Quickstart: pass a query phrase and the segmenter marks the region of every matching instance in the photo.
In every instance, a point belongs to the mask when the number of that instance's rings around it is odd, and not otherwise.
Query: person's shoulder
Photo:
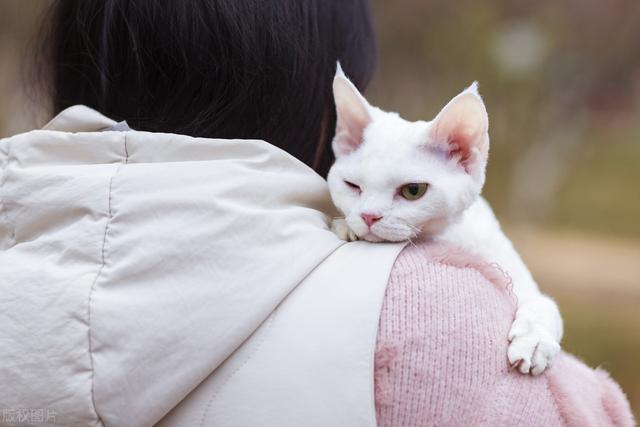
[[[490,260],[485,259],[461,247],[449,243],[433,241],[422,241],[409,244],[400,252],[392,268],[389,279],[389,287],[398,287],[417,290],[432,290],[436,287],[446,287],[450,286],[472,292],[481,291],[486,294],[486,288],[514,302],[511,279],[498,265]]]

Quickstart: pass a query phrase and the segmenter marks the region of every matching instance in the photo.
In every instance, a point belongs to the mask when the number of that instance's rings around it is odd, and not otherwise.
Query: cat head
[[[362,239],[372,241],[404,241],[420,235],[435,235],[456,219],[479,197],[484,184],[489,145],[487,113],[475,82],[451,100],[433,120],[412,122],[402,119],[397,113],[387,112],[370,105],[343,73],[338,64],[333,89],[337,115],[336,133],[331,145],[337,159],[328,174],[328,182],[334,204],[344,214],[348,225]]]

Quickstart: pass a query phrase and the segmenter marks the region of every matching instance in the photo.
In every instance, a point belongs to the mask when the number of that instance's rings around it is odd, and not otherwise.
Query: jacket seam
[[[200,422],[200,427],[204,427],[207,418],[214,401],[228,382],[242,370],[245,366],[258,352],[270,334],[272,327],[273,321],[279,307],[299,285],[303,283],[311,274],[333,254],[347,242],[343,242],[337,247],[332,250],[316,265],[285,295],[281,301],[273,310],[261,325],[258,326],[254,331],[240,346],[245,345],[258,330],[264,326],[267,326],[261,338],[239,366],[226,376],[220,385],[219,384],[210,395],[204,408]]]
[[[268,323],[263,335],[260,340],[241,364],[234,371],[230,373],[211,395],[203,412],[199,426],[204,427],[207,417],[215,399],[219,394],[220,392],[235,375],[242,370],[245,366],[260,349],[270,334],[273,323],[275,310],[266,320]]]
[[[6,148],[6,151],[0,164],[0,221],[6,226],[8,242],[7,243],[7,249],[15,245],[15,227],[11,227],[11,223],[5,202],[4,191],[6,184],[9,166],[12,162],[11,155],[11,144],[9,139],[5,139],[1,141]]]
[[[93,340],[91,324],[92,314],[92,304],[97,282],[101,276],[106,264],[106,245],[109,229],[113,218],[112,205],[112,191],[114,179],[124,164],[128,164],[129,155],[127,149],[127,135],[125,131],[123,134],[123,142],[125,155],[121,162],[116,168],[114,172],[109,179],[107,199],[107,219],[102,237],[101,252],[101,263],[89,291],[87,309],[88,339],[88,349],[90,361],[91,381],[91,391],[90,393],[92,405],[99,422],[104,425],[103,421],[97,410],[95,399],[95,371],[93,349]]]

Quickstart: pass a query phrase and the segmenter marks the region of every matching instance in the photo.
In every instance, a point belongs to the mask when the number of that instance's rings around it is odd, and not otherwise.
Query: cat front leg
[[[560,351],[560,342],[563,332],[562,320],[558,307],[552,299],[541,293],[533,277],[510,241],[502,231],[499,224],[488,203],[481,198],[465,212],[461,222],[455,224],[444,233],[443,238],[461,245],[496,263],[507,272],[511,279],[513,292],[517,301],[517,309],[514,320],[507,337],[509,341],[507,356],[509,362],[523,374],[539,375],[552,365],[554,359]]]
[[[552,366],[553,361],[560,351],[560,343],[563,332],[563,324],[560,312],[555,302],[547,296],[541,293],[536,283],[523,262],[506,237],[504,237],[504,242],[495,253],[498,264],[505,268],[512,280],[513,292],[517,301],[517,309],[514,321],[508,334],[509,345],[507,355],[508,359],[512,366],[524,374],[539,375]]]
[[[522,295],[518,301],[518,307],[515,318],[508,335],[509,343],[507,355],[509,361],[514,368],[525,374],[539,375],[552,366],[554,360],[561,348],[559,343],[562,337],[562,320],[557,306],[554,301],[544,294],[526,296]]]
[[[335,234],[341,239],[350,242],[359,240],[357,235],[351,229],[344,218],[334,218],[331,222],[331,231]]]

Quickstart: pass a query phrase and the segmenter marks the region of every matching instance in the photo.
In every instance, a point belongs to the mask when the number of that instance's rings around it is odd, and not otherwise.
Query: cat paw
[[[523,374],[530,374],[534,376],[542,374],[544,370],[551,367],[555,358],[561,350],[560,345],[549,332],[534,322],[528,319],[521,318],[515,320],[510,330],[508,337],[510,343],[508,349],[508,359],[512,367]]]
[[[331,230],[341,239],[350,242],[359,240],[357,235],[353,232],[347,224],[346,220],[342,218],[333,219],[331,223]]]

